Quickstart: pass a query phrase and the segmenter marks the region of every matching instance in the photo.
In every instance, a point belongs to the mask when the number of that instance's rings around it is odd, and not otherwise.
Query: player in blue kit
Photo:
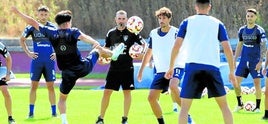
[[[265,91],[264,96],[265,94],[264,101],[264,107],[265,111],[264,112],[264,116],[261,118],[264,120],[268,120],[268,72],[267,74],[268,70],[268,67],[267,69],[268,63],[268,51],[266,51],[266,58],[264,67],[263,72],[263,73],[266,77],[265,82]]]
[[[12,101],[10,93],[9,93],[7,81],[9,81],[11,77],[10,78],[11,73],[12,63],[12,58],[10,54],[7,50],[7,49],[4,44],[3,45],[0,41],[0,53],[5,59],[7,71],[3,73],[5,73],[7,74],[3,77],[1,77],[0,84],[0,89],[4,98],[5,107],[7,112],[8,118],[8,123],[11,124],[16,124],[16,123],[12,116]],[[1,67],[1,63],[0,65]]]
[[[241,93],[241,87],[240,85],[243,79],[243,78],[247,78],[248,74],[252,74],[251,75],[254,81],[255,92],[256,98],[256,107],[251,111],[259,113],[260,112],[261,94],[262,94],[261,89],[261,78],[263,78],[262,69],[262,63],[264,58],[265,60],[266,45],[266,41],[267,41],[264,29],[260,26],[255,23],[257,18],[257,11],[254,9],[248,9],[246,12],[246,17],[247,23],[246,25],[241,27],[238,32],[239,41],[236,48],[235,57],[235,61],[240,56],[241,56],[240,61],[236,69],[236,76],[238,84],[234,89],[236,94],[238,104],[234,110],[234,112],[236,112],[242,109],[243,109],[243,105]]]
[[[176,37],[178,30],[176,27],[169,25],[172,18],[172,13],[170,9],[165,7],[163,7],[155,12],[155,16],[157,17],[160,27],[153,29],[150,33],[149,43],[149,47],[146,52],[144,58],[143,56],[142,64],[138,72],[137,78],[140,83],[142,79],[142,74],[144,69],[147,64],[153,56],[154,65],[156,73],[154,75],[154,79],[151,85],[148,100],[155,115],[157,119],[159,124],[164,124],[164,120],[161,108],[159,101],[160,94],[166,91],[170,88],[171,92],[171,96],[174,101],[179,105],[181,105],[181,101],[179,96],[180,92],[178,88],[178,84],[182,78],[184,71],[185,61],[184,59],[186,54],[184,53],[180,54],[175,64],[175,68],[174,69],[175,73],[171,79],[166,79],[164,76],[165,72],[170,68],[168,64],[170,59],[171,48],[173,47]],[[188,124],[192,124],[192,120],[189,115]],[[182,49],[181,52],[185,52]]]
[[[38,30],[47,37],[50,41],[55,51],[56,55],[58,68],[62,71],[62,81],[60,85],[60,93],[58,105],[58,108],[61,114],[62,124],[68,124],[66,113],[66,102],[68,95],[75,84],[77,79],[85,76],[91,72],[99,56],[107,58],[111,56],[112,60],[117,60],[117,57],[122,53],[124,49],[124,45],[120,44],[112,51],[102,47],[100,45],[96,40],[80,31],[79,29],[72,27],[72,12],[68,10],[63,10],[56,14],[55,19],[56,23],[58,24],[58,28],[53,28],[40,24],[35,20],[29,16],[26,15],[20,12],[16,7],[12,7],[11,10],[13,12],[24,20],[28,24],[33,26],[37,30]],[[87,43],[93,44],[93,48],[98,49],[93,51],[85,58],[82,57],[79,50],[78,51],[77,44],[78,40],[81,40]]]
[[[233,124],[233,117],[227,102],[226,93],[220,71],[220,50],[219,43],[222,46],[228,62],[229,68],[229,80],[236,86],[236,79],[234,73],[234,68],[233,53],[230,45],[228,41],[228,37],[227,32],[223,23],[219,20],[214,17],[208,15],[211,8],[211,0],[196,0],[195,7],[197,14],[187,18],[181,22],[176,40],[172,50],[170,64],[169,68],[165,75],[166,78],[169,79],[173,77],[175,61],[177,56],[183,53],[180,53],[182,45],[187,53],[186,58],[185,73],[184,78],[182,84],[182,88],[180,96],[181,98],[181,110],[179,116],[179,124],[187,124],[188,114],[192,104],[193,99],[201,99],[202,92],[207,86],[208,94],[208,98],[214,97],[222,113],[223,119],[225,124]]]
[[[54,87],[54,81],[56,80],[55,73],[55,61],[56,56],[54,52],[51,44],[48,38],[46,37],[32,26],[27,26],[24,31],[21,38],[20,39],[20,44],[27,55],[32,59],[30,73],[32,84],[31,82],[30,96],[29,113],[28,117],[33,119],[34,115],[34,110],[36,98],[36,91],[39,85],[39,81],[43,73],[44,78],[45,78],[48,91],[48,94],[52,112],[52,117],[56,117],[57,116],[56,111],[56,101]],[[38,15],[38,21],[42,24],[49,27],[56,28],[56,26],[52,23],[48,21],[49,13],[49,8],[46,6],[40,6],[38,9],[37,17]],[[33,41],[33,52],[30,51],[26,43],[27,37],[28,37],[31,36]]]

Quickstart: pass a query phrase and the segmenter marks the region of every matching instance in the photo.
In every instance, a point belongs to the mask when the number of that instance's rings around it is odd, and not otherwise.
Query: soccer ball
[[[250,90],[250,94],[255,94],[256,91],[255,87],[251,87]]]
[[[251,101],[247,101],[244,105],[245,110],[247,111],[251,111],[256,107],[255,103]]]
[[[137,44],[133,44],[130,48],[129,51],[129,55],[134,59],[141,57],[140,55],[142,54],[143,50],[144,49],[142,45]]]
[[[250,94],[250,88],[246,86],[242,86],[241,89],[242,94],[247,94],[245,95]]]
[[[99,57],[98,62],[98,64],[102,65],[109,64],[111,62],[111,58],[109,58]]]
[[[133,16],[129,18],[127,22],[127,29],[131,32],[137,34],[143,29],[144,25],[143,21],[140,17],[136,16]]]

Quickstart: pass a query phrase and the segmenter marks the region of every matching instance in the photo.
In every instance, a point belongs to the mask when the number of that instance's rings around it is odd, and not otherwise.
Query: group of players
[[[229,78],[234,87],[237,97],[238,105],[235,110],[236,111],[243,109],[243,103],[241,97],[241,93],[240,82],[250,73],[254,80],[254,85],[256,89],[256,108],[253,109],[254,112],[260,112],[261,91],[260,84],[260,80],[266,72],[266,68],[268,64],[266,52],[266,38],[264,29],[256,24],[257,12],[255,9],[247,9],[246,14],[247,24],[239,29],[239,40],[234,57],[229,43],[226,29],[224,25],[220,20],[208,15],[211,8],[210,0],[196,0],[195,7],[197,14],[189,17],[182,21],[179,28],[170,25],[172,14],[171,9],[164,7],[154,12],[160,26],[151,31],[149,37],[149,46],[144,55],[137,77],[138,81],[142,81],[142,73],[147,63],[153,58],[156,71],[149,93],[148,98],[151,108],[159,124],[165,124],[161,108],[158,102],[161,92],[166,91],[170,88],[172,98],[181,108],[179,116],[179,124],[194,123],[189,114],[189,110],[193,99],[200,98],[204,88],[207,87],[208,91],[208,97],[214,97],[221,109],[225,124],[233,124],[233,117],[227,103],[225,89],[219,69],[220,63],[220,58],[219,41],[222,46],[229,65]],[[131,92],[134,88],[134,79],[133,60],[128,53],[130,47],[135,43],[145,46],[146,44],[143,38],[138,34],[132,33],[126,29],[127,13],[123,10],[117,11],[115,17],[116,26],[108,31],[105,41],[105,46],[102,47],[98,42],[78,29],[72,27],[72,13],[68,10],[64,10],[58,13],[55,17],[56,26],[47,20],[49,16],[49,9],[45,6],[38,7],[38,21],[22,13],[15,6],[10,9],[30,26],[26,27],[20,40],[20,44],[27,55],[32,59],[31,66],[31,85],[29,107],[29,118],[34,118],[34,106],[36,98],[36,90],[42,74],[44,75],[48,89],[52,113],[53,118],[57,116],[54,90],[55,72],[54,66],[56,60],[59,68],[62,72],[62,80],[60,86],[60,95],[58,103],[58,108],[61,116],[62,124],[68,124],[66,113],[66,102],[68,94],[74,86],[78,78],[83,77],[91,72],[99,57],[112,58],[106,80],[105,88],[103,94],[100,112],[95,124],[103,124],[105,113],[109,104],[110,98],[113,91],[118,91],[121,85],[123,90],[124,98],[124,111],[121,124],[127,124],[129,111],[131,103]],[[15,122],[12,116],[11,98],[7,89],[7,81],[10,80],[10,73],[12,61],[10,55],[3,44],[1,44],[1,53],[7,60],[7,70],[6,77],[1,80],[1,89],[5,97],[5,101],[8,114],[8,120],[10,124],[14,124]],[[92,44],[94,49],[86,58],[82,57],[76,45],[78,40]],[[29,50],[25,42],[28,36],[32,36],[33,42],[33,51]],[[268,119],[268,100],[265,96],[265,114],[263,119]],[[184,75],[181,93],[178,88],[178,84]],[[262,73],[262,62],[266,55],[266,60],[264,68]],[[240,61],[236,69],[236,59],[241,56]]]

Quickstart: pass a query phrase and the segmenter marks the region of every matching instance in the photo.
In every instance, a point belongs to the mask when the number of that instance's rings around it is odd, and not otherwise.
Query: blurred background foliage
[[[154,12],[161,7],[165,6],[171,9],[173,13],[173,18],[171,24],[177,27],[183,19],[191,15],[195,14],[194,5],[195,0],[1,0],[0,9],[0,37],[19,37],[26,25],[21,19],[17,19],[15,15],[10,12],[10,7],[14,5],[18,7],[21,11],[35,18],[37,8],[41,5],[45,5],[50,8],[51,14],[50,21],[54,22],[54,15],[61,10],[66,9],[70,9],[73,13],[73,26],[80,28],[84,32],[96,38],[105,38],[107,31],[111,28],[115,26],[114,20],[115,12],[121,9],[128,11],[128,17],[135,15],[140,16],[143,20],[145,25],[143,30],[141,33],[146,39],[150,31],[154,28],[158,27],[157,21],[154,15]],[[268,0],[212,0],[212,9],[210,14],[220,19],[225,25],[228,31],[230,38],[237,38],[237,32],[240,26],[245,25],[245,13],[246,9],[251,8],[255,8],[259,13],[259,17],[257,23],[263,27],[267,32],[268,28]]]

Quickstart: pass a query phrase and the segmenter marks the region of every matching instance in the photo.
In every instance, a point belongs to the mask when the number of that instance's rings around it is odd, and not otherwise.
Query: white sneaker
[[[115,47],[113,51],[112,50],[113,54],[111,58],[113,61],[116,61],[119,55],[123,53],[125,47],[124,43],[120,43],[117,47]]]
[[[243,106],[236,106],[234,110],[232,111],[234,112],[238,112],[243,109]]]

